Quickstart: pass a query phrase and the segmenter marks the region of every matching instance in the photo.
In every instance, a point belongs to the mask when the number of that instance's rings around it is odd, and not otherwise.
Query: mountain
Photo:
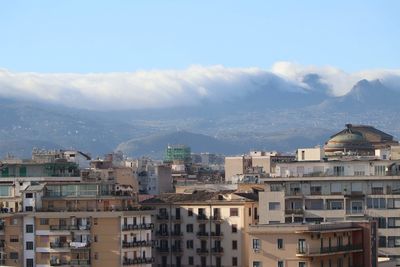
[[[399,112],[398,100],[400,96],[400,91],[396,91],[388,88],[382,84],[380,80],[366,81],[368,80],[361,80],[355,85],[353,87],[346,95],[334,98],[327,99],[320,104],[320,108],[326,110],[331,110],[351,112],[358,112],[372,109],[394,111]]]
[[[269,81],[268,86],[261,84],[251,91],[245,90],[246,94],[227,99],[204,100],[198,105],[169,108],[114,111],[93,111],[43,103],[4,98],[0,98],[0,158],[9,152],[19,157],[29,157],[33,147],[44,148],[73,148],[99,156],[117,149],[123,151],[131,156],[147,155],[161,157],[167,144],[181,143],[191,146],[193,152],[211,152],[227,154],[241,154],[253,149],[276,150],[286,152],[291,152],[298,147],[322,145],[329,135],[341,129],[347,123],[372,125],[395,136],[400,136],[400,129],[395,122],[399,119],[400,107],[397,103],[400,92],[387,87],[379,80],[371,81],[361,80],[345,95],[336,98],[329,94],[330,89],[317,74],[307,74],[302,81],[308,87],[289,86],[280,79]]]

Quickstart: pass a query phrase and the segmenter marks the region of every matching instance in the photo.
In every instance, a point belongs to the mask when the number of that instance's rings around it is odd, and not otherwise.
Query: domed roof
[[[361,132],[355,131],[350,128],[338,134],[333,136],[331,139],[326,142],[324,149],[329,152],[338,151],[352,151],[365,150],[369,150],[374,149],[372,145],[364,136]]]

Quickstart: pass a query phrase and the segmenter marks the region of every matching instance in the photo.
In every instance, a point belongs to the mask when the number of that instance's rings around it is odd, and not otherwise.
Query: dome
[[[324,147],[326,155],[333,154],[336,152],[354,152],[358,154],[368,154],[372,153],[374,149],[371,143],[365,138],[363,134],[357,131],[355,131],[348,129],[336,135],[332,136],[332,138],[326,142]]]

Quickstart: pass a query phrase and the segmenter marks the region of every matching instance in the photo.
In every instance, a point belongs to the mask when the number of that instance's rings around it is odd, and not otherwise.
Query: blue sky
[[[115,1],[81,1],[21,1],[0,1],[0,68],[18,72],[69,72],[80,73],[103,72],[127,72],[143,70],[185,69],[193,65],[222,65],[226,67],[255,67],[269,70],[276,61],[289,61],[304,65],[333,66],[349,72],[370,69],[398,69],[400,60],[400,1],[238,1],[187,1]]]

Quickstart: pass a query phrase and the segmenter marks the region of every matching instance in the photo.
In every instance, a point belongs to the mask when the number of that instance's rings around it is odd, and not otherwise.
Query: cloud
[[[351,73],[344,72],[343,70],[330,66],[325,66],[321,67],[317,66],[305,66],[290,62],[278,62],[273,65],[271,70],[273,73],[297,83],[301,86],[308,87],[308,84],[304,84],[304,78],[309,74],[315,74],[319,76],[320,82],[328,86],[329,90],[329,93],[335,96],[340,96],[345,94],[350,91],[353,86],[359,81],[363,79],[372,80],[380,79],[385,85],[393,89],[400,90],[400,70],[370,70]]]
[[[400,79],[400,70],[374,70],[355,73],[348,73],[332,67],[326,67],[304,66],[288,62],[279,62],[274,64],[271,70],[265,70],[258,68],[228,68],[221,66],[193,66],[184,70],[164,70],[140,71],[129,73],[90,73],[86,74],[68,73],[60,73],[52,74],[46,73],[14,72],[0,68],[0,96],[14,98],[48,102],[78,108],[110,110],[155,108],[166,107],[200,105],[203,100],[212,101],[222,101],[244,96],[249,93],[259,90],[281,90],[306,92],[312,90],[319,85],[323,88],[327,88],[332,95],[342,95],[349,91],[356,82],[362,79],[380,79],[388,86],[399,89]]]

